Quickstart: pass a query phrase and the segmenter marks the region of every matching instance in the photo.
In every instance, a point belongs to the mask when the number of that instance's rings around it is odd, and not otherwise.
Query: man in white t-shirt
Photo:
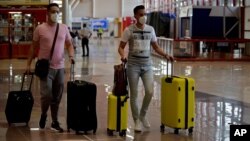
[[[157,43],[157,40],[154,29],[152,26],[146,24],[146,17],[145,8],[142,4],[134,8],[134,16],[137,22],[131,25],[125,29],[120,43],[118,51],[121,57],[122,62],[127,60],[127,75],[129,84],[130,92],[130,101],[132,114],[135,124],[134,131],[141,131],[141,122],[145,128],[149,128],[150,124],[146,117],[146,114],[151,100],[153,95],[153,78],[152,61],[151,57],[150,48],[152,46],[154,50],[168,60],[173,61],[174,59],[173,57],[163,52]],[[138,93],[138,86],[139,78],[141,78],[144,86],[145,92],[141,109],[139,111],[137,99]],[[128,41],[129,45],[129,50],[128,57],[125,56],[124,49]]]
[[[80,32],[80,36],[82,40],[82,52],[83,52],[82,56],[84,57],[85,56],[89,56],[89,39],[92,35],[92,33],[90,29],[88,29],[86,23],[84,23],[83,26],[83,28]],[[86,46],[87,54],[85,54],[85,53],[85,48]]]

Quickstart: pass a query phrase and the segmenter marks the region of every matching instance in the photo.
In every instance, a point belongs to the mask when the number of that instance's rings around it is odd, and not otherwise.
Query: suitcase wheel
[[[67,130],[68,134],[70,132],[70,128],[68,128]]]
[[[165,131],[165,126],[162,124],[160,127],[160,131],[163,132]]]
[[[107,133],[109,136],[113,136],[113,131],[107,128]]]
[[[121,130],[123,131],[119,132],[119,136],[124,137],[126,136],[126,130]]]
[[[192,127],[188,129],[188,133],[191,134],[193,133],[193,128]]]
[[[94,129],[93,132],[94,135],[96,133],[96,129]]]
[[[179,133],[179,129],[176,128],[174,131],[174,134],[178,134]]]

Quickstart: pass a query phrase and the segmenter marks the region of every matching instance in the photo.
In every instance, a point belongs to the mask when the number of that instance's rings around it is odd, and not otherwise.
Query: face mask
[[[145,24],[147,20],[147,17],[145,16],[143,16],[139,18],[139,21],[141,24]]]
[[[57,13],[53,13],[52,15],[51,13],[51,20],[52,22],[57,23],[59,19],[59,15]]]

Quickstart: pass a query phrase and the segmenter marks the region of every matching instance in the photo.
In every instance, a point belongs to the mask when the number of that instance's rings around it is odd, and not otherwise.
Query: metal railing
[[[157,37],[157,41],[158,45],[162,48],[164,52],[168,54],[173,56],[173,46],[174,40],[170,38],[161,37]],[[151,48],[151,53],[154,55],[159,56],[161,55],[157,54],[153,48]]]

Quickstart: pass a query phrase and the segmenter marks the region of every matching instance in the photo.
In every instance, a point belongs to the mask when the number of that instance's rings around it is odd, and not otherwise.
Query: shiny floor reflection
[[[175,62],[174,67],[174,75],[184,75],[193,77],[196,81],[196,111],[195,126],[193,135],[188,135],[187,131],[181,130],[179,135],[172,134],[174,130],[170,128],[166,128],[164,133],[160,133],[160,78],[164,75],[171,72],[170,64],[167,70],[167,62],[159,58],[153,57],[155,77],[154,88],[155,93],[149,109],[148,116],[151,126],[150,130],[144,130],[140,133],[134,133],[133,128],[133,122],[130,111],[129,113],[128,128],[126,137],[122,138],[117,134],[111,137],[106,134],[107,122],[107,91],[112,91],[113,79],[113,65],[121,63],[117,51],[118,43],[118,39],[103,39],[102,41],[92,40],[90,43],[90,57],[81,57],[81,47],[77,48],[76,53],[76,64],[74,67],[74,78],[93,82],[97,84],[97,105],[98,127],[96,135],[93,135],[91,131],[86,135],[77,135],[73,132],[55,133],[50,130],[51,119],[49,116],[45,130],[39,130],[38,123],[40,116],[40,107],[39,80],[35,76],[32,86],[32,90],[35,101],[33,108],[30,122],[28,127],[18,125],[9,127],[6,120],[4,111],[9,91],[19,90],[20,88],[22,74],[25,70],[26,64],[26,60],[0,60],[0,140],[3,141],[94,141],[118,141],[122,140],[133,141],[174,141],[178,140],[183,141],[229,141],[229,130],[230,124],[250,124],[250,78],[249,74],[250,64],[243,62]],[[59,120],[63,128],[66,129],[66,87],[60,107]],[[65,86],[70,77],[70,64],[66,60],[65,81]],[[140,80],[139,91],[140,98],[139,103],[141,103],[141,98],[144,93],[141,81]]]

